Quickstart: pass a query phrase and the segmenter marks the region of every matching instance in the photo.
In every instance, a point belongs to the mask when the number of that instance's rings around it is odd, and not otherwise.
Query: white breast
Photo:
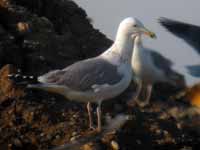
[[[132,66],[134,74],[138,77],[145,82],[156,82],[161,75],[161,73],[154,65],[152,61],[151,57],[148,52],[143,49],[144,50],[139,50],[134,53],[132,60]]]

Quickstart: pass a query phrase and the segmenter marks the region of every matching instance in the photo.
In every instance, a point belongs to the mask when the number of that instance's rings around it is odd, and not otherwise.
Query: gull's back
[[[96,58],[93,58],[77,62],[67,67],[62,70],[55,70],[43,75],[44,76],[39,77],[39,81],[45,81],[42,83],[47,83],[70,87],[68,88],[79,91],[84,91],[91,90],[93,85],[111,84],[109,85],[115,84],[121,80],[123,76],[121,73],[120,75],[117,69],[117,66],[111,64],[105,60],[100,59],[99,57],[94,57]]]

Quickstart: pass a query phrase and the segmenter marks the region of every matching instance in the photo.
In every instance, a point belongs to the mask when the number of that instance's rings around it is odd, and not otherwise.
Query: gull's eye
[[[137,27],[136,23],[135,25],[134,23],[133,27]]]

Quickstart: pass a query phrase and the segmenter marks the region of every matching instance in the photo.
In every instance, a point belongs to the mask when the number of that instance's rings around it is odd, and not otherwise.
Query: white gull
[[[129,102],[129,106],[134,104],[134,99],[136,103],[143,107],[150,103],[149,102],[151,95],[153,84],[159,82],[166,82],[170,84],[175,85],[179,83],[180,80],[181,82],[182,76],[175,72],[172,68],[173,63],[171,61],[160,54],[150,49],[143,46],[141,36],[140,34],[136,35],[136,36],[134,40],[134,47],[132,61],[132,67],[134,76],[134,80],[135,78],[137,82],[137,87],[135,96],[133,100]],[[146,96],[144,100],[139,102],[138,98],[141,92],[142,88],[146,88]]]
[[[132,78],[132,74],[131,61],[133,49],[133,35],[138,34],[146,34],[150,36],[150,37],[154,37],[154,34],[145,28],[141,22],[138,19],[129,17],[123,20],[120,24],[117,33],[115,41],[111,47],[99,56],[77,62],[61,70],[55,70],[45,74],[39,77],[38,80],[41,84],[28,85],[29,88],[33,88],[45,90],[51,92],[60,93],[58,94],[64,95],[67,99],[80,102],[88,102],[87,107],[89,118],[89,126],[92,127],[91,107],[90,102],[96,103],[98,104],[97,111],[97,118],[98,126],[97,130],[101,132],[101,105],[102,101],[115,97],[122,93],[129,85]]]

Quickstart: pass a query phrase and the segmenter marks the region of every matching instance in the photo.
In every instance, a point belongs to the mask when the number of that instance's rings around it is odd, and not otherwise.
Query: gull
[[[162,18],[159,19],[160,24],[166,28],[169,31],[180,38],[181,38],[196,50],[197,53],[200,54],[200,26],[198,26],[174,20],[162,17]],[[190,74],[191,75],[195,77],[200,77],[200,64],[197,64],[193,66],[186,66],[186,68]]]
[[[159,20],[160,24],[164,27],[169,31],[178,37],[182,39],[195,49],[198,54],[200,54],[200,26],[198,26],[182,22],[170,19],[163,17],[162,16]]]
[[[159,82],[167,82],[173,85],[177,83],[175,82],[180,79],[180,75],[174,71],[171,68],[173,64],[171,61],[160,54],[150,49],[143,46],[141,36],[139,33],[135,38],[134,41],[134,47],[132,59],[132,68],[134,76],[135,81],[136,81],[138,86],[137,87],[135,95],[133,100],[128,102],[130,106],[134,104],[134,100],[139,106],[143,107],[149,104],[149,102],[151,95],[153,84]],[[139,102],[138,98],[140,94],[143,87],[146,88],[146,96],[144,100]]]
[[[138,34],[146,34],[152,38],[155,37],[155,34],[147,29],[137,18],[128,17],[121,22],[118,28],[116,38],[112,46],[100,55],[96,57],[91,58],[77,62],[61,70],[54,70],[47,73],[39,77],[38,78],[39,84],[32,84],[28,85],[28,89],[29,88],[39,89],[57,93],[62,95],[69,100],[87,103],[87,108],[89,119],[89,127],[93,129],[93,122],[91,114],[91,103],[97,103],[97,131],[101,132],[101,107],[102,101],[110,99],[115,97],[122,93],[129,85],[132,79],[131,59],[133,50],[133,35]]]

